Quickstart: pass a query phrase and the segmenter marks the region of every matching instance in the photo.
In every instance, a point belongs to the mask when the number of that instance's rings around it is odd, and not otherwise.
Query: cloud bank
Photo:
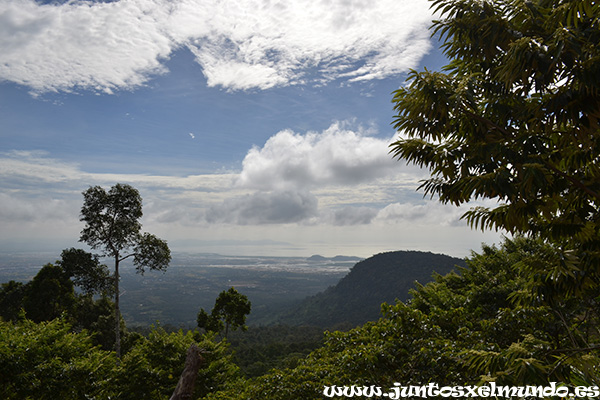
[[[259,192],[249,195],[227,199],[220,204],[211,206],[206,214],[206,222],[211,223],[230,223],[242,225],[284,224],[304,221],[317,215],[317,198],[310,193],[297,191],[277,191],[275,192]]]
[[[145,84],[154,76],[167,72],[166,62],[175,51],[185,48],[192,52],[210,86],[218,86],[230,90],[265,89],[277,86],[304,84],[320,85],[339,79],[350,82],[380,79],[402,73],[415,66],[430,49],[428,28],[433,20],[427,0],[300,0],[285,2],[266,0],[241,0],[236,2],[215,0],[123,0],[112,2],[70,1],[63,4],[39,4],[32,0],[5,0],[0,3],[0,80],[9,81],[31,88],[33,93],[86,90],[111,93],[117,90],[130,90]]]
[[[37,151],[14,151],[2,154],[0,158],[0,183],[5,190],[0,192],[10,204],[35,204],[44,202],[41,196],[79,197],[82,190],[94,185],[108,186],[118,182],[129,183],[152,194],[149,200],[150,216],[163,223],[178,221],[189,224],[220,224],[251,225],[296,223],[345,225],[366,224],[375,218],[379,210],[397,199],[399,189],[414,188],[419,169],[403,169],[388,155],[388,146],[391,138],[378,138],[368,129],[345,122],[338,122],[321,132],[296,133],[290,130],[282,130],[271,137],[260,147],[256,146],[249,150],[242,163],[242,169],[237,173],[197,175],[184,177],[93,173],[82,171],[77,164],[52,159],[49,154]],[[55,207],[43,207],[58,216]]]
[[[428,250],[435,248],[457,255],[451,243],[460,243],[460,252],[482,242],[459,218],[465,210],[423,198],[415,190],[424,172],[417,169],[404,167],[392,160],[387,152],[389,139],[376,137],[371,130],[336,122],[323,131],[301,133],[285,130],[278,132],[262,145],[249,149],[239,172],[181,176],[94,173],[82,170],[79,165],[52,158],[52,154],[36,151],[16,151],[0,153],[0,201],[5,207],[0,213],[0,247],[21,237],[26,242],[36,239],[43,243],[51,239],[66,238],[61,246],[75,246],[81,227],[79,212],[82,202],[81,192],[94,184],[108,188],[118,182],[131,184],[139,190],[144,200],[144,228],[171,241],[193,240],[209,243],[225,240],[269,240],[281,243],[302,243],[295,248],[279,248],[280,254],[290,255],[289,251],[356,254],[367,256],[379,251],[403,248]],[[215,250],[208,245],[207,251]]]

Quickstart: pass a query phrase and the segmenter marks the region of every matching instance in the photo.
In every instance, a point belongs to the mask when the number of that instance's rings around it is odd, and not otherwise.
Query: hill
[[[329,329],[340,329],[353,327],[369,321],[377,320],[380,316],[381,304],[385,302],[394,304],[396,300],[406,301],[409,296],[409,289],[414,287],[416,281],[423,284],[432,280],[432,273],[446,274],[458,266],[465,266],[464,260],[444,255],[427,252],[409,251],[396,251],[377,254],[354,265],[348,274],[335,285],[316,295],[308,297],[296,307],[279,317],[277,323],[292,325],[311,325]]]

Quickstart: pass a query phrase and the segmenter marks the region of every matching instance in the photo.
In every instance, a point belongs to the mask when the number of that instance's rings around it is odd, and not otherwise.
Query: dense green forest
[[[105,269],[83,253],[85,269],[72,268],[68,257],[43,267],[30,283],[9,282],[2,285],[0,333],[0,398],[10,399],[167,399],[174,390],[186,363],[186,351],[196,344],[203,360],[195,377],[192,399],[240,399],[321,399],[325,387],[351,385],[391,388],[395,383],[458,386],[495,382],[500,385],[519,385],[600,386],[600,168],[600,68],[600,4],[595,1],[557,0],[433,0],[438,17],[432,32],[440,37],[450,64],[441,71],[414,71],[394,96],[395,128],[404,133],[391,147],[393,156],[429,170],[431,176],[422,183],[421,190],[445,203],[460,205],[479,199],[493,200],[466,213],[464,217],[472,227],[507,231],[511,236],[498,246],[483,246],[480,252],[473,252],[455,272],[435,275],[433,282],[415,285],[408,300],[381,305],[381,318],[349,330],[326,332],[319,345],[281,348],[260,347],[259,341],[192,330],[167,331],[157,326],[142,334],[128,330],[119,315],[118,300]],[[120,225],[134,235],[119,235],[121,248],[88,230],[85,241],[102,248],[115,260],[115,277],[121,260],[131,255],[140,269],[164,269],[170,256],[166,243],[150,235],[138,234],[137,215],[124,214]],[[241,368],[242,353],[251,350],[288,354],[266,365]],[[284,327],[263,334],[286,337]],[[96,199],[105,201],[101,188],[94,189]],[[90,212],[91,228],[107,220],[93,221],[95,213]],[[238,343],[239,357],[232,351],[232,343]]]
[[[35,323],[20,312],[13,321],[0,321],[0,396],[9,399],[76,399],[80,398],[157,399],[167,398],[173,390],[183,367],[187,348],[193,343],[200,344],[207,363],[199,372],[195,397],[212,399],[258,399],[321,398],[325,385],[358,385],[391,387],[395,381],[410,384],[466,385],[493,380],[502,384],[526,384],[542,385],[550,381],[595,385],[598,361],[591,353],[574,351],[573,341],[593,348],[598,341],[596,299],[572,297],[567,301],[551,305],[533,299],[528,269],[559,253],[557,249],[538,240],[520,238],[506,241],[499,248],[487,246],[467,259],[466,266],[444,275],[435,274],[433,282],[415,286],[408,301],[382,305],[382,318],[345,332],[335,331],[323,334],[319,329],[278,326],[236,331],[227,341],[214,334],[180,330],[170,332],[154,326],[142,334],[123,327],[123,357],[118,366],[110,342],[102,344],[102,325],[89,324],[87,330],[75,324],[73,311],[66,310],[60,317]],[[570,358],[557,358],[556,353],[571,348]],[[108,322],[105,334],[110,336],[112,324]],[[243,364],[239,360],[253,360],[253,364]],[[105,319],[112,315],[108,304]]]
[[[335,325],[339,328],[349,329],[368,321],[376,321],[381,315],[381,303],[387,301],[392,303],[397,299],[405,300],[416,281],[429,282],[433,271],[447,272],[460,265],[464,265],[464,260],[431,253],[399,251],[379,254],[357,263],[344,278],[324,292],[308,298],[299,307],[291,305],[281,314],[288,319],[291,314],[297,316],[293,323],[250,326],[248,331],[232,330],[224,334],[229,340],[234,360],[245,376],[258,376],[275,367],[290,367],[324,343],[324,329],[330,329]],[[92,334],[92,343],[110,351],[114,345],[114,327],[113,302],[106,294],[110,293],[110,286],[106,283],[107,271],[93,255],[77,249],[64,250],[58,262],[46,265],[27,283],[12,281],[3,284],[0,293],[0,318],[16,321],[26,318],[36,322],[49,321],[59,317],[70,323],[74,332],[86,330]],[[129,328],[122,319],[121,329],[126,347],[142,336],[148,337],[152,331],[151,326],[134,325]],[[166,296],[154,306],[160,311],[161,303],[168,302],[183,304],[180,293],[179,300],[171,296]],[[178,332],[180,324],[166,324],[159,327],[166,333]],[[156,298],[164,289],[149,285],[143,287]],[[200,331],[212,330],[219,334],[224,333],[223,323],[215,325],[215,329],[209,329],[203,324]],[[190,268],[186,272],[187,282],[194,274],[204,272]],[[194,330],[194,325],[182,323],[184,331]],[[166,286],[175,292],[178,287],[188,287],[174,284]],[[264,280],[264,290],[273,290],[268,286],[271,280]],[[293,286],[297,279],[283,282]],[[137,298],[127,296],[129,302]],[[128,294],[132,287],[126,285]],[[281,318],[273,316],[274,321]],[[315,298],[319,302],[314,306]],[[331,322],[330,327],[324,321]],[[284,283],[277,281],[277,286]]]
[[[467,266],[444,276],[437,275],[434,282],[414,288],[410,302],[382,306],[382,319],[345,332],[336,331],[327,334],[323,345],[292,369],[278,369],[258,378],[238,381],[225,390],[209,395],[209,399],[288,399],[292,398],[313,399],[321,398],[325,386],[341,385],[376,386],[390,389],[395,382],[410,384],[468,385],[493,381],[503,385],[547,385],[550,381],[577,384],[596,385],[598,359],[590,354],[578,354],[575,350],[566,357],[555,357],[566,348],[572,348],[572,340],[583,341],[589,345],[598,344],[597,314],[589,308],[595,300],[580,298],[553,307],[531,300],[528,274],[524,266],[538,263],[557,250],[539,241],[521,238],[512,241],[508,240],[499,248],[485,246],[480,254],[473,254],[467,261]],[[588,313],[586,319],[582,318],[584,312]]]

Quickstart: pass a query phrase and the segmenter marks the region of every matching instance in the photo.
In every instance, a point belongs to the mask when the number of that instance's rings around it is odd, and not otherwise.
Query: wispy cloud
[[[209,86],[220,86],[230,90],[260,89],[297,84],[323,84],[332,80],[361,81],[383,78],[404,72],[415,65],[430,49],[428,29],[432,18],[427,0],[353,0],[272,2],[268,0],[243,0],[235,2],[212,0],[125,0],[113,2],[72,1],[61,4],[39,4],[32,0],[6,0],[0,3],[0,79],[31,87],[33,92],[88,90],[111,93],[116,90],[130,90],[144,84],[155,75],[168,72],[165,63],[176,49],[188,48],[201,66]]]
[[[0,203],[3,205],[0,208],[0,220],[3,224],[8,223],[32,223],[43,221],[50,221],[54,222],[64,220],[73,220],[77,218],[77,214],[71,212],[70,208],[77,204],[69,199],[63,199],[56,196],[53,198],[24,198],[20,196],[15,196],[8,193],[0,193]]]
[[[167,16],[165,4],[157,4],[152,1],[122,1],[106,3],[74,2],[41,5],[31,0],[8,0],[0,4],[0,78],[31,87],[36,92],[63,90],[70,91],[78,88],[108,92],[136,87],[142,84],[152,75],[166,72],[162,61],[168,57],[175,44],[165,31],[163,22]]]
[[[79,164],[62,161],[52,157],[47,151],[31,150],[15,150],[6,152],[0,152],[0,179],[16,178],[35,181],[34,184],[50,184],[61,182],[78,183],[82,181],[92,185],[112,182],[119,179],[147,185],[159,185],[167,187],[183,187],[199,189],[203,188],[217,190],[225,185],[229,186],[237,175],[223,174],[219,175],[223,183],[213,179],[214,175],[190,175],[184,178],[155,175],[131,174],[90,173],[81,170]]]

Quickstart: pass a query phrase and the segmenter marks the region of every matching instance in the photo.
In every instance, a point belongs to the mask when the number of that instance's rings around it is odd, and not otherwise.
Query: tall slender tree
[[[101,250],[102,255],[114,259],[115,315],[115,348],[118,360],[121,355],[120,330],[119,287],[119,267],[121,262],[132,257],[137,272],[143,274],[145,269],[158,270],[166,270],[171,258],[169,247],[166,242],[148,233],[141,233],[142,199],[137,189],[127,184],[117,184],[108,191],[99,186],[91,187],[83,192],[84,202],[81,211],[81,221],[85,222],[85,227],[81,232],[80,241],[87,243],[92,249]]]

